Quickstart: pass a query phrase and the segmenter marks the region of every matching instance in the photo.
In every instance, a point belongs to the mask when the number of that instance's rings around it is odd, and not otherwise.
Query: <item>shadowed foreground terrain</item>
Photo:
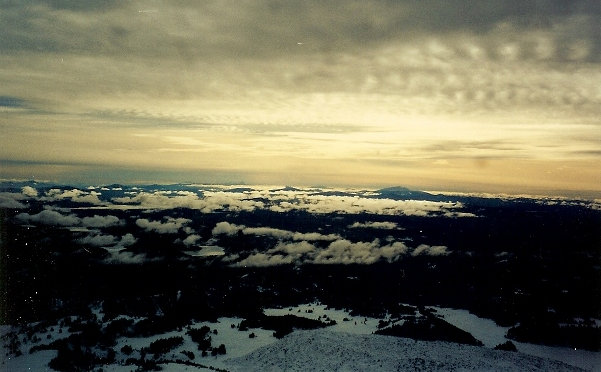
[[[323,331],[299,331],[286,337],[279,342],[259,349],[245,356],[227,361],[227,365],[234,371],[275,371],[279,370],[298,371],[371,371],[375,370],[390,371],[438,371],[461,370],[516,371],[583,371],[578,368],[562,363],[520,354],[497,351],[489,349],[451,343],[414,341],[409,339],[374,335],[353,335]]]
[[[303,329],[325,328],[326,339],[333,337],[329,331],[374,333],[427,341],[446,341],[477,346],[484,343],[469,332],[470,324],[451,324],[428,307],[463,309],[476,316],[494,321],[502,334],[494,344],[460,350],[497,358],[504,353],[488,350],[501,344],[505,350],[524,349],[530,343],[596,359],[601,349],[601,207],[594,201],[563,199],[435,194],[398,188],[371,190],[246,186],[194,185],[96,186],[78,187],[27,182],[7,182],[0,186],[0,291],[0,321],[3,325],[4,364],[16,366],[44,355],[42,365],[65,371],[115,367],[150,369],[177,363],[193,368],[225,368],[224,359],[241,355]],[[273,309],[288,309],[311,302],[321,304],[324,312],[266,314]],[[429,369],[430,365],[417,366],[418,356],[406,366]],[[525,364],[538,368],[534,360]]]

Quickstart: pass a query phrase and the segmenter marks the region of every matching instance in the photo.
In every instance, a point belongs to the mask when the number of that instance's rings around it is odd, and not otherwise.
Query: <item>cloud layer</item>
[[[407,184],[440,188],[451,184],[463,187],[491,184],[498,189],[533,188],[598,189],[598,179],[592,169],[598,169],[601,116],[601,39],[598,26],[601,10],[597,1],[442,1],[290,1],[280,4],[261,0],[250,2],[103,2],[92,5],[76,5],[72,2],[12,2],[1,5],[0,23],[5,25],[0,48],[0,101],[1,119],[0,160],[4,162],[0,176],[23,177],[34,174],[62,178],[130,177],[131,182],[139,177],[128,170],[144,170],[155,175],[167,170],[172,180],[215,177],[221,182],[244,178],[251,182],[361,184]],[[76,202],[98,203],[93,193],[62,195]]]
[[[161,192],[140,192],[132,196],[113,198],[112,202],[124,208],[164,209],[185,208],[196,209],[206,213],[222,210],[237,212],[245,211],[250,212],[256,209],[268,209],[274,212],[288,212],[297,210],[320,214],[333,213],[353,214],[364,213],[383,215],[434,216],[459,217],[473,217],[473,214],[462,212],[462,203],[418,200],[396,200],[372,197],[378,194],[364,190],[350,193],[346,196],[334,195],[329,195],[316,189],[300,189],[292,191],[273,190],[257,188],[242,192],[214,191],[203,191],[202,198],[195,194],[185,195],[167,195]],[[385,224],[377,223],[373,225],[382,228]],[[256,230],[258,235],[260,230]]]

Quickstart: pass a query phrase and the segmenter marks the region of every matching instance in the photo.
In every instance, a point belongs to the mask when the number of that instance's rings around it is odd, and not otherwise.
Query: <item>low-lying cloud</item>
[[[312,252],[316,250],[316,246],[306,241],[301,241],[299,242],[289,242],[285,243],[281,242],[276,245],[276,246],[267,252],[271,254],[280,252],[292,256],[298,256]]]
[[[378,238],[371,242],[354,242],[344,239],[333,242],[325,249],[321,251],[315,256],[314,263],[325,264],[372,264],[382,259],[391,262],[398,260],[403,255],[409,250],[402,242],[395,242],[389,245],[381,246]]]
[[[145,254],[137,254],[132,252],[126,251],[113,251],[115,252],[110,252],[110,256],[103,262],[110,264],[139,264],[150,261],[154,261],[156,259],[148,259]]]
[[[113,202],[134,206],[138,208],[157,209],[165,209],[186,208],[198,210],[204,213],[211,213],[217,210],[240,211],[253,211],[258,208],[264,208],[264,204],[260,201],[253,200],[249,200],[245,194],[229,192],[212,192],[206,191],[201,198],[197,194],[190,192],[181,192],[174,195],[166,195],[161,192],[141,192],[134,196],[130,197],[125,197],[113,198]]]
[[[36,223],[48,225],[63,226],[76,226],[80,224],[81,220],[74,214],[64,215],[56,211],[46,209],[36,214],[32,215],[25,213],[21,213],[15,216],[16,219],[22,222],[27,223]]]
[[[87,245],[97,247],[110,248],[113,250],[120,250],[130,246],[136,243],[137,239],[130,233],[128,233],[119,238],[113,235],[96,233],[94,233],[78,239],[77,238],[76,242],[83,245]]]
[[[276,212],[288,212],[297,210],[322,214],[332,213],[347,214],[356,214],[365,213],[381,215],[400,215],[430,217],[436,216],[455,217],[474,217],[471,213],[461,212],[463,205],[458,202],[448,202],[417,200],[397,200],[372,197],[374,193],[366,191],[353,193],[347,196],[333,195],[327,195],[315,189],[305,190],[278,190],[254,189],[250,191],[241,192],[219,191],[203,191],[203,196],[199,197],[196,193],[190,192],[170,194],[163,192],[140,192],[133,196],[113,198],[114,207],[144,209],[163,209],[186,208],[198,210],[204,213],[210,213],[221,210],[235,212],[251,212],[258,209],[266,209]],[[372,223],[372,228],[389,228],[383,223]]]
[[[432,256],[445,256],[449,254],[450,254],[446,246],[431,246],[423,244],[421,244],[410,254],[413,256],[425,255]]]
[[[196,234],[192,234],[188,236],[181,242],[188,247],[196,244],[201,238],[201,236]]]
[[[261,267],[288,264],[298,265],[303,264],[360,264],[365,265],[383,261],[391,263],[399,260],[407,256],[416,256],[420,255],[439,256],[450,254],[446,246],[431,246],[423,244],[414,249],[410,248],[402,242],[393,242],[382,245],[378,238],[370,242],[353,242],[346,239],[340,239],[332,242],[324,248],[320,248],[313,244],[306,241],[296,242],[280,242],[275,247],[264,252],[256,252],[235,263],[234,266],[254,266]]]
[[[238,231],[240,231],[243,226],[240,226],[233,224],[223,221],[225,222],[220,222],[216,224],[216,225],[212,230],[212,234],[215,235],[234,235],[238,233]]]
[[[400,215],[430,217],[433,216],[443,216],[454,217],[453,212],[463,207],[462,203],[454,202],[441,202],[418,200],[398,200],[377,198],[348,197],[344,196],[322,195],[319,194],[315,195],[309,195],[300,197],[285,204],[281,203],[271,208],[275,212],[285,212],[293,210],[303,210],[312,213],[326,214],[329,213],[352,214],[368,213],[382,215]]]
[[[132,245],[136,243],[137,242],[137,238],[136,238],[130,233],[128,233],[123,236],[117,245],[117,246],[122,247],[127,247]]]
[[[230,236],[238,234],[240,232],[245,235],[270,236],[280,239],[300,241],[304,240],[311,241],[332,241],[342,238],[337,234],[322,234],[317,232],[305,233],[298,232],[268,227],[248,227],[241,225],[232,224],[224,221],[216,224],[212,231],[212,235],[221,235],[225,234]]]
[[[115,216],[109,215],[103,216],[95,215],[91,217],[86,217],[82,218],[81,222],[83,226],[97,228],[108,227],[118,225],[122,223],[122,222],[119,218]]]
[[[136,225],[141,228],[147,231],[152,231],[161,234],[175,234],[192,220],[184,218],[179,218],[165,217],[164,221],[153,221],[146,219],[136,219]]]
[[[76,203],[83,203],[97,205],[104,205],[105,203],[101,201],[98,197],[101,193],[94,191],[87,192],[77,189],[66,190],[56,189],[51,189],[39,200],[48,201],[69,200]]]
[[[22,188],[22,194],[28,197],[32,197],[33,198],[38,196],[38,190],[30,186],[25,186],[23,187]]]
[[[398,224],[394,222],[377,222],[369,221],[364,223],[356,222],[348,226],[350,228],[363,228],[382,229],[386,229],[390,230],[398,228]]]
[[[293,263],[293,256],[285,256],[278,254],[272,255],[261,253],[257,253],[251,255],[235,264],[234,266],[248,266],[259,267],[274,266]]]
[[[5,208],[22,209],[28,207],[19,200],[24,200],[24,196],[22,194],[5,192],[0,192],[0,208]]]
[[[77,242],[81,244],[93,246],[97,247],[112,246],[117,243],[117,238],[112,235],[108,235],[96,234],[94,235],[89,235],[85,237],[78,239]]]
[[[36,214],[21,213],[15,216],[18,221],[26,223],[35,223],[47,225],[64,226],[74,227],[77,226],[81,226],[93,228],[101,228],[119,225],[124,222],[117,217],[112,215],[99,216],[101,215],[96,215],[89,217],[80,218],[74,214],[63,214],[55,210],[50,209],[46,209]]]

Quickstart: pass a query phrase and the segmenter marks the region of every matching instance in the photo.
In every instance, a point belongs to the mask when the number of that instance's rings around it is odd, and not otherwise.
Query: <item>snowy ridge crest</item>
[[[227,369],[234,371],[308,371],[403,371],[408,370],[447,371],[452,370],[489,371],[584,371],[584,370],[564,363],[518,353],[510,353],[478,347],[445,342],[426,342],[396,337],[376,335],[359,335],[321,330],[295,331],[275,343],[260,348],[244,356],[226,360]]]

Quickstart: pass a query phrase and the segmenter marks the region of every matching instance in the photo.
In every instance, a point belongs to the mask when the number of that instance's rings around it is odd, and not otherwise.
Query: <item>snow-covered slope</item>
[[[166,371],[208,371],[200,366],[236,371],[322,370],[327,371],[452,370],[506,370],[535,371],[539,370],[598,371],[601,364],[601,353],[595,352],[514,342],[518,349],[518,353],[496,351],[492,349],[495,345],[507,341],[505,334],[507,329],[496,325],[493,321],[477,317],[464,310],[444,308],[430,308],[450,323],[469,332],[485,344],[482,348],[442,342],[423,342],[388,336],[372,335],[378,328],[379,321],[394,321],[388,314],[382,319],[354,316],[346,310],[328,308],[325,304],[311,303],[291,307],[265,309],[264,314],[271,316],[294,315],[327,322],[334,320],[337,324],[311,331],[297,330],[279,341],[273,335],[273,331],[257,328],[240,330],[238,326],[244,319],[222,317],[216,322],[193,322],[189,328],[210,327],[213,347],[224,343],[228,354],[202,357],[197,345],[186,332],[188,328],[144,337],[117,337],[113,349],[117,356],[112,364],[101,366],[104,371],[127,372],[136,369],[136,365],[125,363],[129,357],[139,358],[141,349],[159,339],[181,336],[184,343],[159,356],[163,361],[158,364]],[[50,370],[48,364],[58,353],[54,350],[30,351],[37,345],[49,343],[72,334],[66,326],[55,325],[41,328],[32,324],[25,328],[0,326],[0,371],[15,371]],[[16,332],[22,342],[20,348],[22,354],[18,356],[8,353],[9,338],[3,337],[12,331]],[[106,327],[100,307],[91,309],[98,322]],[[131,354],[123,354],[122,349],[126,344],[134,348]],[[184,353],[194,353],[195,358],[186,357]]]
[[[488,371],[581,371],[581,369],[563,363],[517,353],[498,351],[482,347],[475,347],[443,342],[424,342],[395,337],[374,335],[361,335],[330,331],[323,330],[297,331],[270,345],[262,347],[247,355],[226,361],[226,369],[234,371],[388,371],[447,371],[451,370]]]

